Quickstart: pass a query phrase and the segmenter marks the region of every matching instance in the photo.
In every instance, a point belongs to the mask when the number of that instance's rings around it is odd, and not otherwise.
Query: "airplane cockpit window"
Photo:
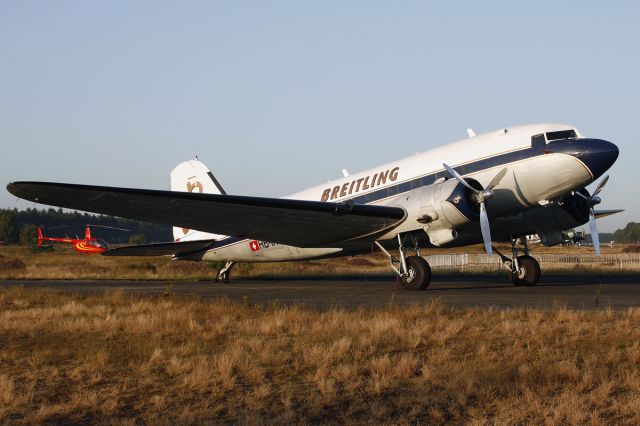
[[[539,134],[531,137],[531,147],[534,148],[540,148],[545,146],[546,144],[545,135],[543,134]]]
[[[566,130],[551,132],[546,133],[547,139],[548,141],[564,139],[576,138],[577,136],[575,130],[571,129],[572,130]]]

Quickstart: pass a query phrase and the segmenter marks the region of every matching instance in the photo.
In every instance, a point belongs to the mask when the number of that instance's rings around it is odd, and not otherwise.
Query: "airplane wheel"
[[[409,256],[406,260],[408,276],[402,279],[402,288],[409,290],[423,290],[427,288],[431,280],[431,269],[428,263],[424,258],[417,256]]]
[[[231,271],[233,267],[236,263],[234,262],[227,261],[224,267],[219,270],[215,280],[217,282],[230,283],[231,281],[230,277]]]
[[[514,285],[519,286],[535,286],[539,281],[541,274],[540,266],[536,259],[527,255],[523,255],[518,257],[519,270],[515,273],[511,273],[511,278]]]
[[[225,272],[225,273],[220,274],[216,277],[215,282],[229,283],[231,282],[230,278],[230,274],[229,272]]]

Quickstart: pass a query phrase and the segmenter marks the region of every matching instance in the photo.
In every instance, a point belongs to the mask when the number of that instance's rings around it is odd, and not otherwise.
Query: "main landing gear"
[[[393,257],[377,240],[375,243],[380,249],[390,260],[392,269],[398,274],[401,281],[402,288],[409,290],[423,290],[427,288],[431,280],[431,269],[427,261],[420,256],[417,240],[413,235],[413,249],[416,255],[407,257],[406,254],[407,249],[404,247],[403,243],[407,236],[402,237],[399,233],[397,236],[399,247],[400,259]]]
[[[231,261],[227,261],[225,265],[218,273],[215,281],[218,282],[229,283],[230,281],[230,274],[231,270],[235,264],[236,262]]]
[[[526,239],[526,237],[512,237],[511,241],[512,247],[512,258],[508,258],[496,250],[500,256],[505,266],[510,272],[511,279],[514,285],[519,286],[535,286],[539,281],[541,274],[540,266],[536,259],[529,255],[529,251]],[[519,255],[520,251],[524,254]],[[523,247],[518,247],[519,244]]]

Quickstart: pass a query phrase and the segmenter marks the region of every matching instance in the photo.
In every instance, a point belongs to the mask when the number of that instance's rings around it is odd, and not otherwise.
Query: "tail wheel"
[[[517,286],[535,286],[539,281],[541,274],[540,266],[536,259],[527,255],[522,255],[517,258],[519,266],[517,272],[512,272],[511,277],[513,284]]]
[[[406,259],[407,271],[407,275],[403,278],[401,283],[402,287],[407,290],[423,290],[427,288],[431,280],[431,269],[428,263],[424,258],[417,256],[411,256]]]

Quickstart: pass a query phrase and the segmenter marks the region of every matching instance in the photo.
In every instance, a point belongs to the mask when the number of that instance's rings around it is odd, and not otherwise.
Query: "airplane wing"
[[[147,244],[127,246],[110,249],[101,254],[107,256],[153,256],[172,255],[181,256],[201,252],[215,245],[215,240],[210,239],[206,240],[185,241],[175,242],[170,242]]]
[[[340,247],[341,242],[372,236],[396,226],[406,218],[406,211],[399,207],[253,197],[109,187],[45,182],[15,182],[7,185],[7,190],[17,197],[44,204],[199,230],[212,233],[257,239],[300,247],[320,247],[327,246]]]

